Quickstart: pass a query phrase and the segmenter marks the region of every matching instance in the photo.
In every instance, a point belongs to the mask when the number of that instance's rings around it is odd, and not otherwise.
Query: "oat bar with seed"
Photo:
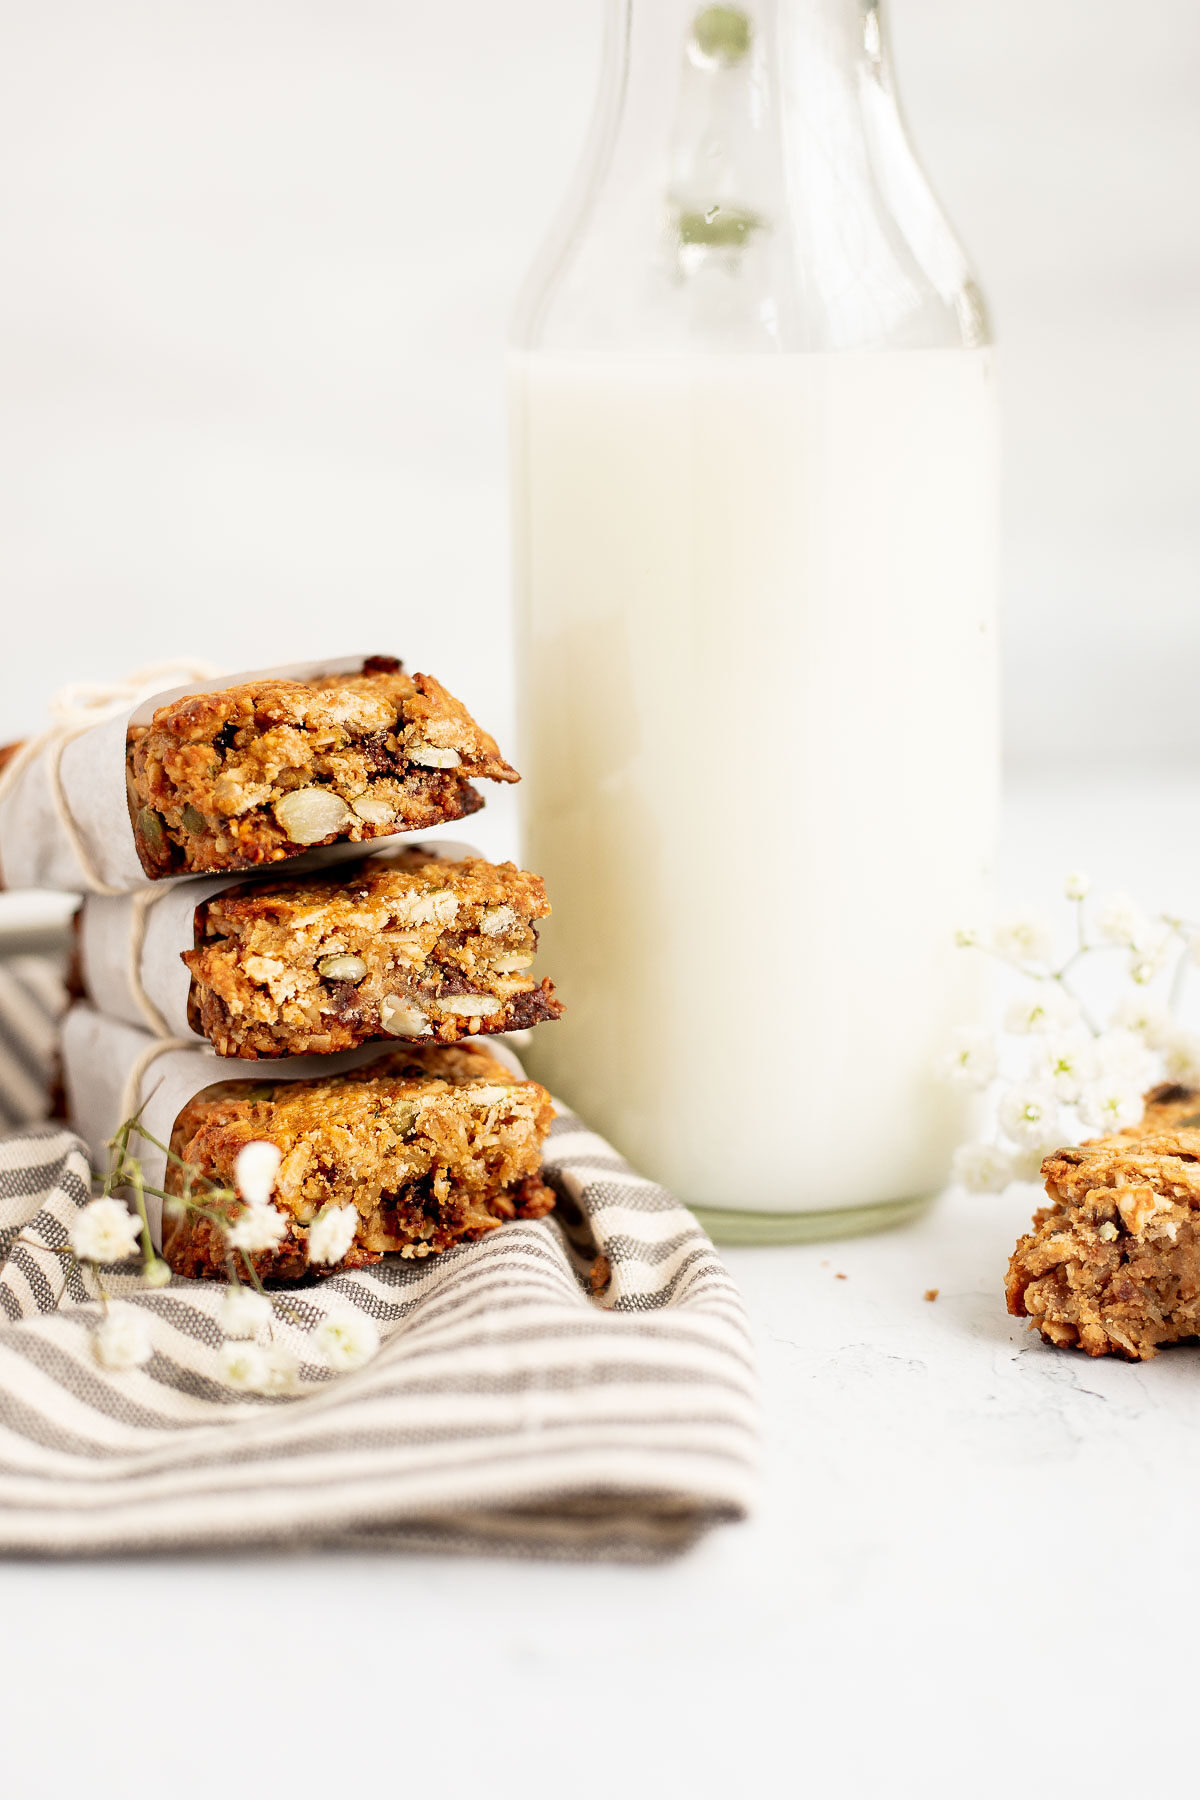
[[[1032,1230],[1020,1239],[1010,1261],[1006,1289],[1009,1313],[1027,1319],[1049,1344],[1080,1348],[1094,1357],[1111,1353],[1129,1360],[1148,1360],[1164,1345],[1200,1336],[1200,1090],[1165,1084],[1147,1094],[1143,1119],[1135,1128],[1054,1152],[1041,1167],[1050,1204],[1035,1213]]]
[[[127,737],[127,791],[138,857],[150,877],[244,869],[279,862],[319,845],[365,841],[465,817],[483,804],[470,779],[520,779],[465,708],[430,675],[407,675],[396,658],[368,658],[359,673],[322,675],[303,681],[263,677],[215,692],[188,696],[158,708],[148,725],[132,726]]]
[[[287,1233],[277,1249],[250,1256],[259,1277],[288,1280],[329,1272],[329,1265],[313,1266],[308,1253],[309,1230],[328,1207],[355,1207],[354,1238],[337,1268],[362,1267],[390,1254],[418,1259],[482,1237],[508,1220],[538,1218],[553,1208],[554,1192],[541,1180],[542,1146],[554,1114],[549,1096],[539,1084],[520,1078],[481,1046],[396,1048],[348,1072],[323,1078],[256,1084],[252,1079],[221,1083],[198,1094],[180,1113],[172,1133],[171,1150],[199,1173],[192,1193],[201,1198],[205,1186],[233,1187],[237,1153],[250,1141],[270,1141],[283,1153],[272,1203],[287,1219]],[[222,1278],[227,1274],[226,1237],[219,1221],[194,1211],[180,1213],[168,1200],[164,1210],[164,1258],[178,1274]],[[178,1197],[184,1190],[180,1163],[169,1162],[165,1191]],[[242,1203],[230,1201],[208,1210],[236,1219]]]
[[[496,865],[472,856],[449,860],[418,846],[394,851],[328,872],[238,884],[203,902],[195,912],[195,948],[182,954],[192,977],[188,1022],[224,1056],[250,1058],[334,1053],[386,1036],[451,1043],[467,1036],[513,1031],[559,1017],[562,1009],[549,979],[537,980],[531,972],[537,945],[536,921],[551,912],[541,879],[508,863]]]

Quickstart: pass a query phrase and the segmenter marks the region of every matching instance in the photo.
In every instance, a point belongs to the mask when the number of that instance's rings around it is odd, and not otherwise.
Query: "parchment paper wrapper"
[[[100,1012],[158,1035],[206,1041],[188,1025],[187,1008],[192,976],[180,956],[194,947],[194,916],[196,907],[219,892],[255,879],[286,880],[312,859],[306,856],[258,871],[153,884],[152,895],[88,896],[82,907],[79,939],[82,981],[87,995]],[[414,848],[450,861],[480,855],[478,849],[452,840],[402,836],[334,848],[354,850],[354,862]],[[227,1059],[232,1078],[242,1059]]]
[[[95,1171],[104,1172],[109,1162],[108,1142],[126,1119],[139,1111],[148,1134],[169,1146],[173,1126],[185,1104],[204,1089],[227,1080],[245,1080],[248,1085],[328,1076],[369,1063],[401,1045],[374,1043],[332,1056],[302,1057],[246,1063],[217,1057],[209,1045],[196,1043],[180,1047],[122,1022],[105,1017],[86,1004],[76,1004],[68,1013],[62,1031],[63,1069],[71,1124],[87,1144]],[[130,1146],[141,1162],[148,1186],[162,1188],[166,1165],[164,1152],[139,1137]],[[483,1046],[523,1079],[523,1068],[509,1045],[490,1037]],[[147,1210],[154,1246],[161,1250],[161,1200],[147,1195]]]
[[[126,739],[130,723],[147,723],[157,707],[190,694],[216,692],[263,676],[305,680],[321,674],[350,673],[362,667],[363,656],[288,665],[196,680],[146,696],[124,711],[90,727],[64,745],[60,763],[62,796],[104,888],[128,892],[190,877],[148,878],[137,856],[126,793]],[[83,892],[95,891],[95,882],[79,858],[56,806],[52,777],[54,743],[48,743],[24,767],[0,801],[0,871],[7,889],[36,888]],[[350,844],[325,847],[341,855],[363,855],[363,845]],[[306,867],[339,858],[310,852],[303,857]]]

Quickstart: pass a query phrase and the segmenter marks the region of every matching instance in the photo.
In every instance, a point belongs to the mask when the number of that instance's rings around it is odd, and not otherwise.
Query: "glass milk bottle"
[[[980,1009],[978,960],[955,950],[954,929],[979,917],[992,853],[998,761],[994,658],[995,510],[994,376],[981,297],[904,135],[876,5],[863,0],[762,0],[709,8],[682,0],[611,0],[606,73],[589,149],[571,204],[526,287],[510,363],[525,862],[546,877],[553,906],[543,956],[568,1008],[563,1021],[533,1037],[530,1067],[643,1171],[672,1186],[726,1241],[783,1240],[874,1228],[912,1214],[941,1186],[963,1119],[934,1068],[952,1030]]]

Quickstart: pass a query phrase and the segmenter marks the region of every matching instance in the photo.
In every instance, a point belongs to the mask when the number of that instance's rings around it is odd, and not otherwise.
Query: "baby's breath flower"
[[[263,1347],[252,1341],[227,1341],[222,1345],[219,1355],[219,1365],[222,1376],[228,1385],[240,1391],[261,1392],[264,1382],[268,1379],[270,1367],[268,1355]]]
[[[331,1368],[339,1372],[354,1370],[362,1366],[374,1356],[380,1346],[378,1329],[369,1317],[349,1308],[340,1308],[329,1313],[313,1333],[313,1342],[325,1356]]]
[[[252,1204],[245,1207],[239,1217],[226,1227],[227,1240],[231,1246],[252,1253],[274,1251],[287,1234],[287,1220],[277,1208],[268,1205]]]
[[[103,1264],[109,1264],[124,1260],[136,1253],[141,1232],[141,1222],[120,1200],[109,1197],[92,1200],[77,1214],[72,1224],[70,1234],[72,1247],[80,1260]]]
[[[1148,922],[1145,937],[1131,952],[1129,968],[1130,977],[1139,987],[1148,985],[1165,969],[1172,947],[1173,937],[1169,928]]]
[[[333,1264],[341,1261],[353,1242],[359,1218],[356,1208],[348,1203],[341,1206],[327,1206],[320,1211],[309,1228],[307,1242],[309,1262],[319,1264]]]
[[[1188,1087],[1200,1087],[1200,1034],[1172,1026],[1164,1042],[1166,1073],[1172,1081]]]
[[[1142,995],[1135,994],[1124,997],[1112,1014],[1112,1025],[1135,1033],[1151,1049],[1160,1050],[1165,1048],[1175,1029],[1171,1016],[1164,1008],[1154,1006]]]
[[[1058,1103],[1052,1090],[1044,1085],[1022,1085],[1010,1088],[1001,1095],[997,1113],[1000,1126],[1008,1138],[1021,1149],[1030,1150],[1042,1147],[1054,1134],[1058,1116]]]
[[[964,926],[956,929],[954,935],[954,944],[960,948],[970,948],[979,946],[981,939],[977,928]]]
[[[999,923],[994,930],[992,943],[996,953],[1010,961],[1023,964],[1049,964],[1053,953],[1052,937],[1046,922],[1034,912],[1024,912]]]
[[[98,1361],[105,1367],[112,1370],[128,1369],[145,1363],[151,1358],[153,1351],[148,1325],[140,1310],[132,1306],[116,1303],[110,1306],[94,1335],[93,1348]]]
[[[154,1257],[143,1266],[142,1277],[145,1284],[152,1288],[160,1288],[170,1284],[172,1272],[168,1264],[162,1258]]]
[[[1081,1095],[1078,1105],[1080,1116],[1087,1125],[1104,1134],[1116,1133],[1140,1122],[1144,1109],[1141,1091],[1135,1087],[1123,1087],[1112,1081],[1101,1080],[1088,1086]]]
[[[1037,1180],[1045,1157],[1067,1138],[1124,1131],[1141,1123],[1145,1090],[1166,1076],[1200,1089],[1200,1033],[1180,1030],[1172,1017],[1181,998],[1182,970],[1177,971],[1168,1011],[1137,991],[1157,981],[1181,945],[1200,965],[1200,933],[1173,916],[1148,914],[1125,893],[1110,893],[1090,902],[1091,929],[1081,931],[1070,965],[1105,943],[1124,950],[1133,987],[1114,1010],[1108,1028],[1097,1033],[1086,1008],[1056,979],[1050,935],[1037,916],[1024,912],[995,929],[990,948],[1034,979],[1034,987],[1009,1004],[1003,1021],[1008,1037],[993,1045],[982,1033],[960,1033],[957,1050],[944,1060],[944,1072],[963,1086],[984,1086],[996,1075],[999,1059],[1017,1055],[1010,1037],[1034,1039],[1022,1060],[1026,1073],[1015,1085],[1000,1088],[996,1109],[1001,1145],[966,1145],[955,1158],[954,1173],[959,1183],[987,1192],[1014,1180]],[[1088,875],[1076,870],[1063,879],[1066,900],[1079,904],[1092,892]]]
[[[228,1288],[223,1298],[219,1314],[219,1323],[225,1335],[233,1339],[254,1337],[262,1326],[270,1323],[273,1311],[270,1299],[252,1288],[234,1284]]]
[[[240,1391],[271,1395],[285,1394],[294,1390],[299,1366],[296,1357],[284,1345],[275,1343],[263,1345],[253,1341],[227,1341],[222,1347],[219,1360],[222,1374],[228,1385]]]
[[[992,1036],[976,1027],[962,1027],[955,1032],[951,1048],[941,1060],[938,1070],[944,1079],[956,1086],[974,1090],[984,1090],[995,1077],[998,1065],[997,1050]]]
[[[240,1194],[250,1205],[266,1206],[273,1192],[283,1155],[275,1144],[256,1139],[244,1145],[236,1157],[234,1168],[235,1183]]]
[[[1093,926],[1098,936],[1106,942],[1136,950],[1146,943],[1151,934],[1151,923],[1145,914],[1126,893],[1111,893],[1102,899],[1092,915]]]
[[[1124,1090],[1133,1090],[1139,1093],[1152,1084],[1157,1074],[1157,1062],[1142,1037],[1127,1029],[1116,1026],[1100,1034],[1094,1041],[1096,1064],[1096,1079]]]
[[[954,1153],[950,1177],[953,1183],[973,1193],[980,1194],[1001,1192],[1014,1179],[1014,1160],[1011,1152],[995,1144],[965,1144]]]
[[[297,1359],[287,1347],[280,1343],[272,1343],[266,1349],[266,1369],[258,1391],[270,1395],[288,1394],[296,1388],[299,1365]]]
[[[1013,1180],[1036,1183],[1042,1180],[1041,1171],[1045,1158],[1061,1148],[1062,1142],[1060,1135],[1046,1138],[1040,1143],[1019,1152],[1013,1157]]]
[[[1074,1031],[1046,1039],[1043,1055],[1043,1071],[1058,1101],[1067,1105],[1076,1103],[1084,1086],[1096,1077],[1097,1061],[1093,1039],[1084,1031]]]
[[[1043,981],[1017,997],[1010,1005],[1005,1016],[1005,1029],[1017,1035],[1040,1034],[1062,1030],[1074,1024],[1079,1018],[1079,1005],[1057,982]]]

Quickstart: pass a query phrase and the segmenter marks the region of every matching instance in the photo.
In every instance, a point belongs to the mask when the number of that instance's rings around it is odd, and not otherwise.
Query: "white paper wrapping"
[[[151,1031],[154,1035],[204,1041],[188,1024],[187,1008],[192,977],[181,955],[194,947],[194,916],[196,907],[217,893],[247,882],[247,872],[152,884],[149,892],[112,896],[89,896],[82,907],[79,939],[83,985],[94,1006],[110,1017]],[[328,848],[353,852],[356,860],[415,848],[451,861],[480,855],[471,845],[445,839],[427,841],[423,836]],[[284,879],[312,862],[312,853],[250,876]],[[241,1059],[230,1059],[230,1074],[236,1074]]]
[[[222,676],[207,676],[155,692],[142,694],[128,707],[71,737],[50,736],[7,784],[0,772],[0,868],[7,889],[36,888],[83,892],[129,892],[160,884],[147,876],[138,859],[126,797],[126,741],[129,724],[148,722],[157,707],[190,694],[213,692],[263,677],[305,680],[324,673],[347,673],[361,668],[363,656],[292,664]],[[61,799],[82,842],[87,860],[82,862],[61,813],[53,776],[54,760],[60,754]],[[361,855],[361,845],[335,847]]]
[[[390,1046],[376,1042],[337,1055],[243,1062],[218,1058],[209,1046],[196,1043],[181,1046],[101,1014],[82,1002],[72,1007],[65,1020],[62,1035],[63,1070],[71,1123],[88,1146],[94,1170],[104,1172],[109,1162],[108,1142],[123,1122],[139,1110],[148,1134],[168,1146],[177,1115],[196,1094],[217,1083],[240,1078],[252,1086],[262,1082],[330,1076],[372,1061],[387,1052]],[[141,1138],[130,1145],[141,1161],[148,1186],[162,1189],[165,1170],[164,1152]],[[483,1047],[523,1078],[523,1068],[509,1045],[490,1037]],[[154,1246],[161,1250],[161,1200],[147,1195],[147,1210]]]

